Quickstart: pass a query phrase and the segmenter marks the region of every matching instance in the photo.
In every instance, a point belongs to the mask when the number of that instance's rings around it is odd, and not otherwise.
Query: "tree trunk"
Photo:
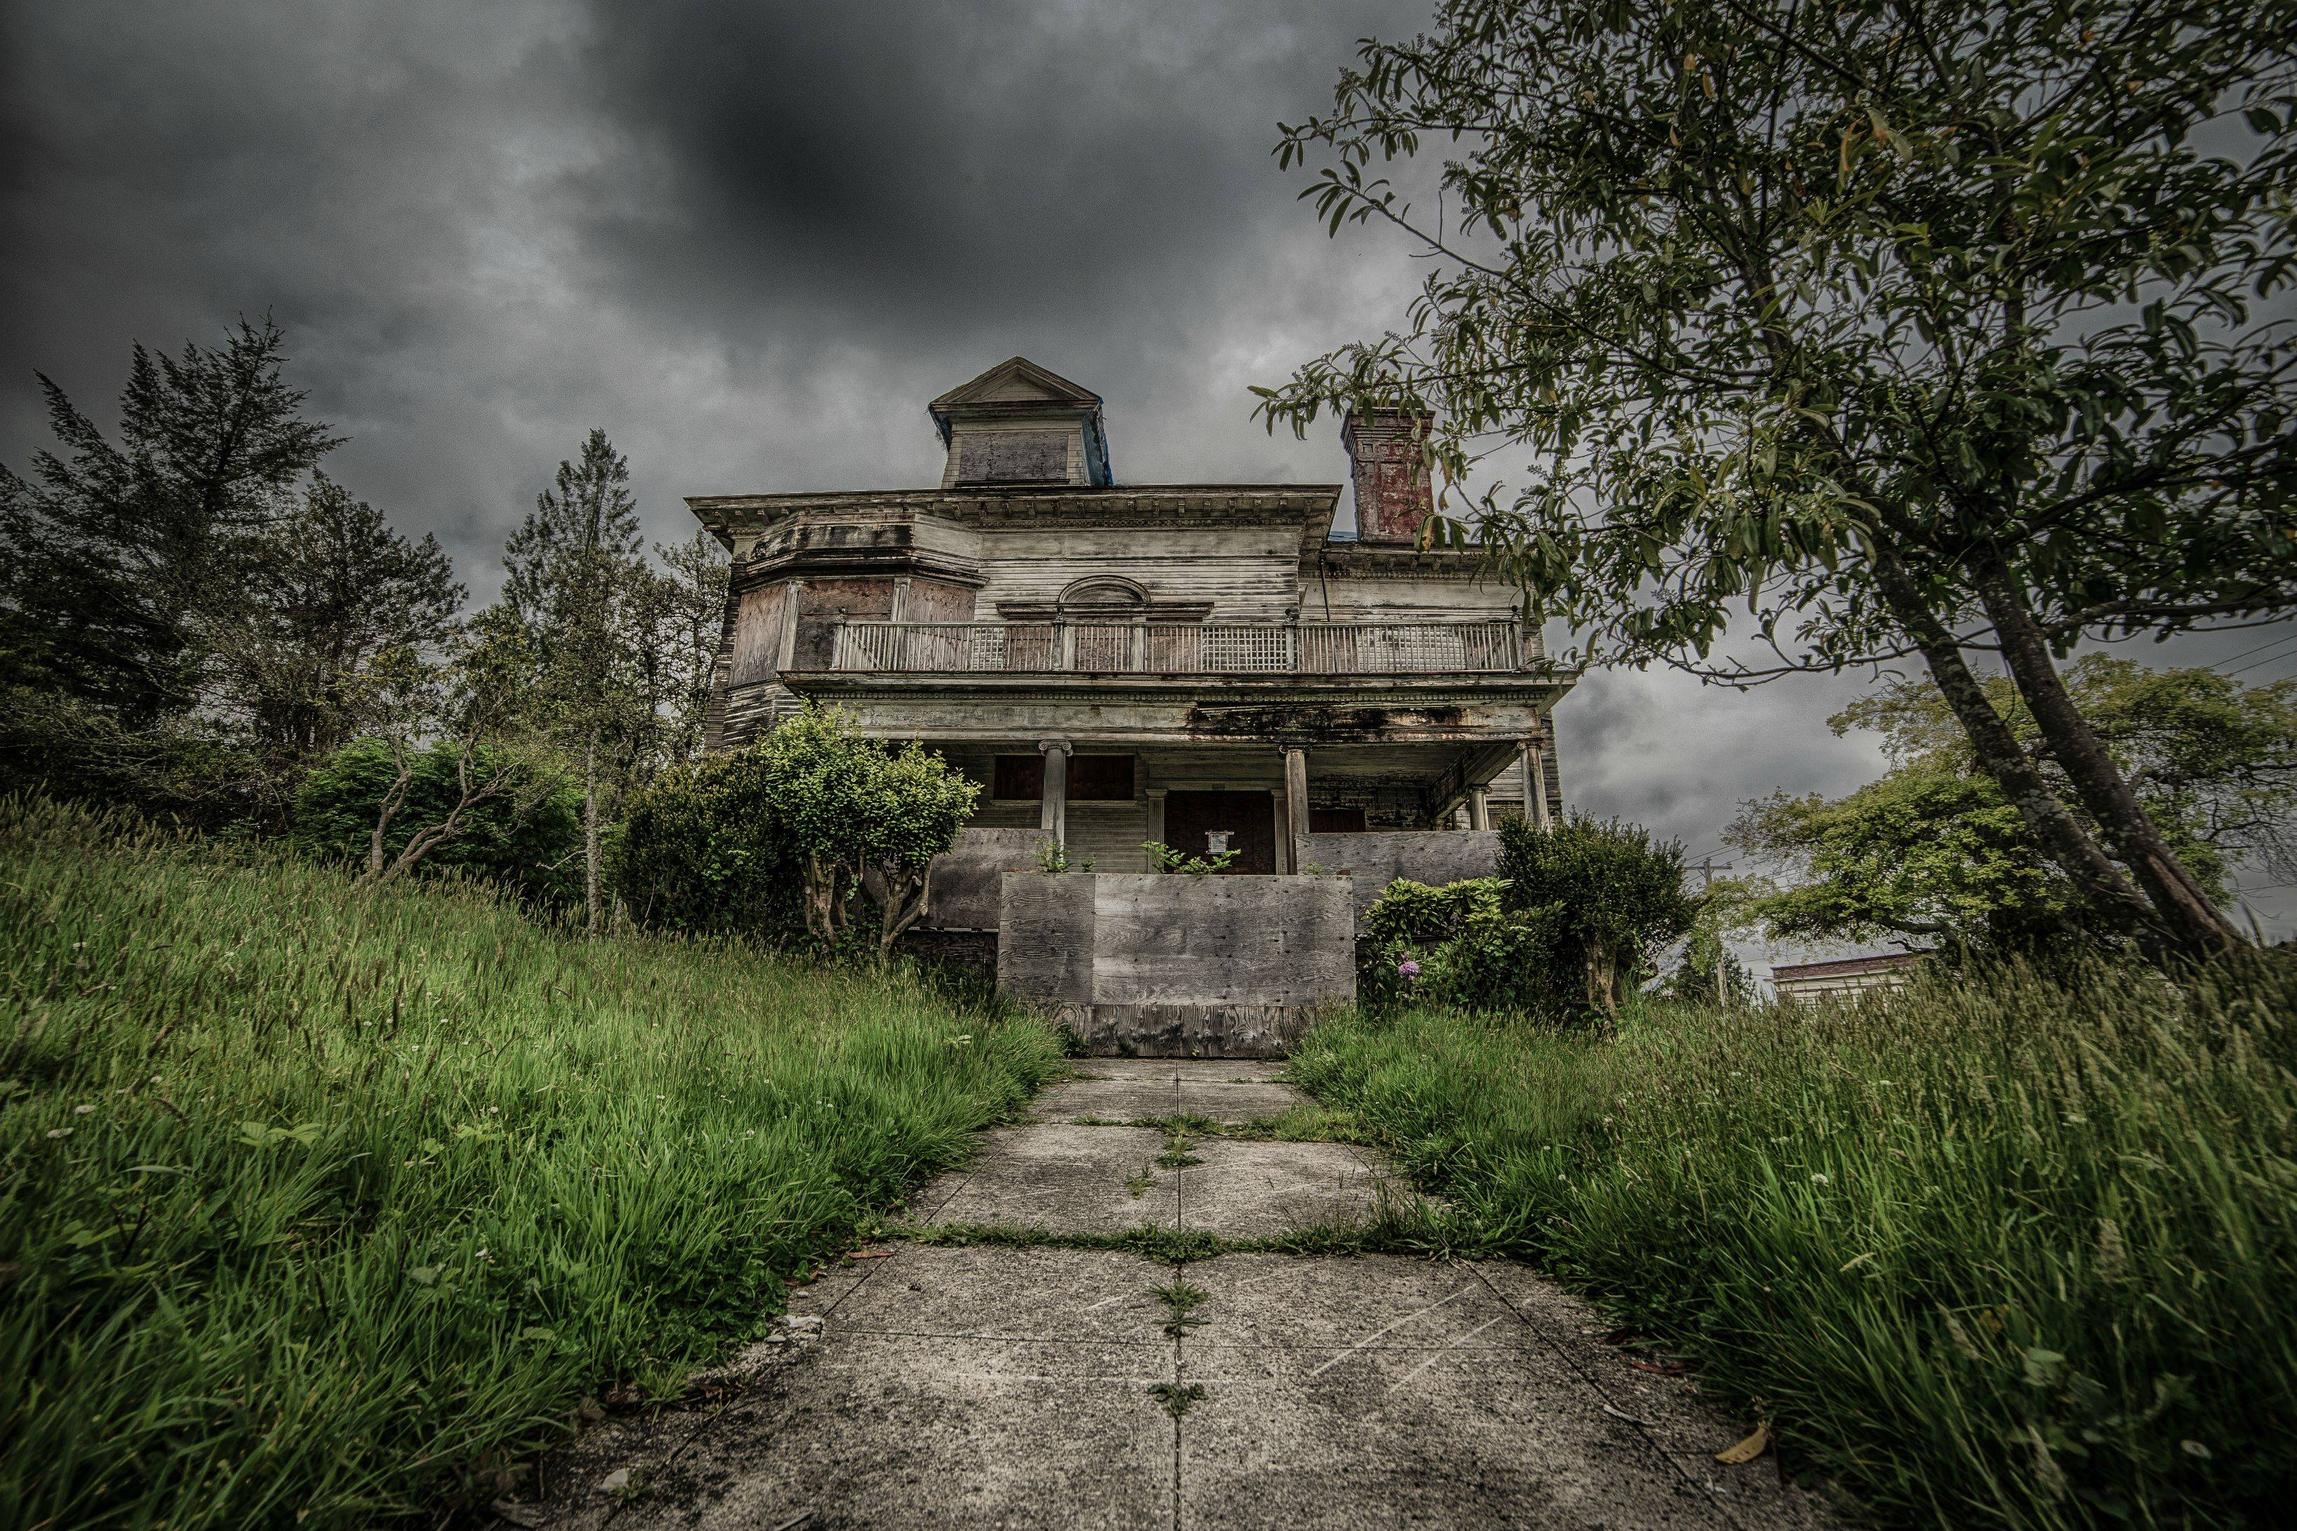
[[[585,873],[585,910],[587,931],[595,935],[601,927],[601,880],[600,876],[601,838],[598,816],[598,789],[596,765],[596,745],[594,740],[586,744],[584,763],[585,791],[583,820]]]
[[[1936,684],[1970,740],[1978,766],[1994,780],[2086,902],[2117,929],[2155,946],[2169,935],[2159,915],[2050,788],[2023,751],[1964,660],[1955,639],[1931,609],[1895,555],[1878,543],[1873,554],[1877,583],[1891,611],[1922,654]]]
[[[2131,869],[2178,948],[2201,957],[2247,944],[2240,932],[2218,908],[2167,843],[2064,686],[2044,637],[2000,555],[1990,550],[1979,556],[1977,585],[2012,679],[2033,715],[2045,748],[2065,771],[2080,800],[2098,822],[2122,863]]]

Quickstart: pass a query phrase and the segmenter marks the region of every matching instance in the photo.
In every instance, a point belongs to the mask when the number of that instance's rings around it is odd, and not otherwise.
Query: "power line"
[[[2220,671],[2228,677],[2235,676],[2289,656],[2268,653],[2264,657],[2253,660],[2249,663],[2230,670]],[[2292,635],[2273,647],[2284,647],[2297,646],[2297,635]]]
[[[2220,665],[2230,663],[2266,648],[2275,647],[2293,640],[2297,634],[2285,634],[2269,639],[2262,643],[2226,656],[2215,663]]]

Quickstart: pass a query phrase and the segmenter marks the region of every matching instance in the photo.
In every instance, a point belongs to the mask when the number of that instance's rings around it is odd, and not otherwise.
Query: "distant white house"
[[[1781,1003],[1816,1000],[1899,989],[1910,981],[1911,969],[1925,958],[1924,953],[1886,953],[1807,963],[1773,965],[1772,980]]]

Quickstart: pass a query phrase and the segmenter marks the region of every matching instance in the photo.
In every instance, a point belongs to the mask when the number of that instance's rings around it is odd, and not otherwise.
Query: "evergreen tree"
[[[404,651],[433,656],[448,637],[466,593],[434,536],[412,541],[392,528],[381,513],[320,473],[309,483],[297,514],[243,541],[242,604],[219,622],[213,638],[214,697],[244,730],[270,781],[285,791],[308,765],[379,725],[400,668],[385,661]]]
[[[228,592],[227,564],[232,541],[273,523],[291,508],[290,487],[340,441],[326,425],[302,418],[304,395],[282,381],[284,336],[267,318],[259,327],[243,320],[220,351],[188,343],[178,358],[136,347],[121,402],[120,444],[115,446],[54,381],[41,374],[57,448],[35,456],[31,481],[0,467],[0,681],[79,701],[120,726],[139,727],[189,711],[198,697],[202,617]]]
[[[533,706],[540,729],[572,760],[582,780],[586,922],[595,931],[603,922],[601,868],[603,816],[651,730],[643,667],[651,636],[642,626],[653,576],[642,561],[640,531],[626,463],[600,428],[590,431],[578,460],[561,462],[554,481],[506,545],[505,605],[530,637],[535,664]]]

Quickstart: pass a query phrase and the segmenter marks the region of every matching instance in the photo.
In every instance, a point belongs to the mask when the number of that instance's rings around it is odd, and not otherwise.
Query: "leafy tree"
[[[1679,843],[1655,841],[1641,826],[1574,815],[1550,830],[1519,819],[1502,823],[1499,873],[1504,880],[1503,905],[1511,913],[1538,916],[1551,927],[1551,959],[1562,971],[1583,975],[1586,1000],[1607,1017],[1616,1016],[1621,995],[1646,977],[1660,952],[1689,929],[1695,908],[1683,887],[1683,851]]]
[[[267,318],[259,327],[243,320],[220,351],[188,343],[177,358],[136,346],[120,407],[120,444],[115,446],[51,378],[40,376],[58,449],[37,454],[30,482],[0,467],[0,682],[78,700],[128,730],[187,712],[197,699],[203,650],[201,620],[217,596],[228,595],[232,544],[287,514],[289,488],[339,442],[326,425],[302,418],[304,395],[283,382],[284,336]]]
[[[852,897],[868,880],[879,883],[881,949],[889,949],[923,912],[926,869],[933,856],[947,850],[972,810],[979,788],[914,741],[891,753],[880,743],[858,737],[836,712],[811,708],[773,730],[757,748],[764,757],[766,792],[803,876],[808,930],[826,951],[841,939]]]
[[[217,700],[244,726],[272,781],[292,780],[307,763],[337,751],[355,735],[383,725],[404,660],[436,653],[448,637],[465,592],[433,536],[412,542],[392,528],[381,514],[320,473],[305,490],[300,511],[249,539],[243,561],[244,603],[220,623],[214,639]]]
[[[1748,805],[1728,836],[1731,843],[1787,875],[1788,885],[1755,907],[1777,934],[1861,938],[1884,933],[1918,941],[2008,948],[2105,936],[2082,921],[2083,901],[1991,779],[1978,771],[1966,738],[1931,688],[1900,681],[1855,704],[1831,721],[1838,734],[1856,727],[1880,732],[1894,767],[1881,779],[1839,800],[1779,795]],[[2293,869],[2291,830],[2297,823],[2297,682],[2249,686],[2205,668],[2155,669],[2093,653],[2067,668],[2067,687],[2155,822],[2211,898],[2224,901],[2230,867],[2247,858],[2287,876]],[[2014,737],[2046,779],[2056,772],[2038,729],[2007,678],[1983,683]]]
[[[2208,952],[2240,941],[2067,689],[2057,663],[2077,640],[2264,619],[2297,607],[2297,350],[2268,305],[2292,278],[2297,13],[2283,0],[2221,5],[2206,19],[2147,0],[1848,0],[1844,3],[1448,0],[1431,31],[1404,43],[1366,42],[1330,113],[1284,130],[1282,160],[1326,159],[1308,195],[1336,232],[1349,221],[1396,226],[1434,258],[1404,331],[1320,357],[1262,400],[1271,427],[1335,406],[1439,411],[1429,453],[1453,482],[1502,445],[1536,452],[1539,474],[1458,503],[1531,606],[1579,625],[1587,658],[1673,663],[1731,682],[1919,655],[1986,774],[2092,914],[2163,952]],[[1999,657],[2055,771],[2045,778],[1973,668],[1973,653]],[[1378,170],[1408,164],[1430,138],[1449,144],[1431,207]],[[1732,661],[1716,649],[1742,603],[1774,662]],[[1430,536],[1465,534],[1442,516]]]
[[[535,665],[532,711],[541,729],[575,761],[584,790],[584,904],[587,927],[596,932],[604,922],[601,879],[604,819],[625,768],[645,739],[651,718],[639,674],[652,635],[640,625],[652,576],[640,557],[641,541],[627,464],[600,429],[589,433],[578,460],[561,462],[555,480],[507,543],[505,605],[529,634]]]
[[[1788,885],[1757,903],[1756,912],[1770,933],[1783,938],[1898,939],[1910,947],[1949,941],[1993,947],[2021,947],[2063,927],[2078,903],[2066,879],[2040,852],[2026,823],[1989,778],[1924,765],[1902,767],[1839,800],[1782,794],[1747,805],[1726,836],[1730,844],[1782,870]]]
[[[442,656],[403,646],[385,651],[371,667],[365,697],[372,731],[358,744],[374,748],[389,762],[389,775],[369,799],[364,879],[382,883],[406,874],[489,817],[517,822],[540,810],[564,784],[556,755],[534,734],[529,690],[535,666],[531,633],[499,605],[463,624]]]
[[[532,791],[474,790],[474,785],[529,780],[528,763],[507,758],[503,745],[442,741],[402,756],[383,739],[365,738],[341,748],[305,775],[295,795],[291,834],[292,841],[313,857],[356,867],[367,880],[384,881],[413,872],[458,872],[498,883],[532,905],[557,907],[575,903],[580,891],[573,869],[580,851],[579,795],[570,781],[554,772],[532,774]]]

